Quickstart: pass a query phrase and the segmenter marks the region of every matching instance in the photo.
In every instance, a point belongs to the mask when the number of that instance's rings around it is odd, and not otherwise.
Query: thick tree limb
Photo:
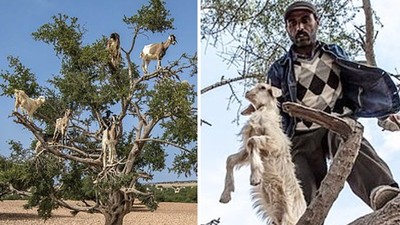
[[[355,122],[349,125],[346,121],[341,118],[332,115],[319,110],[317,110],[307,107],[301,105],[296,103],[288,103],[283,103],[283,110],[289,113],[291,116],[296,117],[320,124],[320,125],[337,133],[341,135],[346,138],[353,133],[354,125],[355,127]]]
[[[49,145],[44,139],[42,134],[42,130],[39,128],[33,123],[28,120],[20,114],[18,112],[14,112],[13,115],[14,115],[19,119],[15,122],[22,124],[33,133],[38,141],[42,143],[42,147],[56,156],[59,157],[66,159],[71,160],[82,163],[92,166],[95,166],[102,167],[102,163],[100,159],[84,158],[78,157],[71,155],[62,153],[55,145]]]
[[[75,215],[79,212],[94,213],[101,213],[100,209],[99,208],[98,209],[99,205],[97,202],[96,205],[88,207],[84,207],[75,205],[72,205],[61,199],[53,197],[53,198],[59,205],[68,209],[73,210],[70,212],[74,215]]]
[[[345,137],[344,142],[339,148],[333,159],[333,161],[326,176],[322,182],[316,196],[307,208],[305,212],[296,225],[319,225],[323,223],[333,203],[337,198],[340,192],[343,188],[346,180],[351,171],[359,150],[362,138],[363,128],[360,123],[355,123],[350,125],[342,119],[324,112],[308,108],[295,103],[283,103],[283,109],[293,116],[317,123]]]
[[[349,225],[396,225],[400,224],[400,195],[399,195],[379,210],[366,215],[350,223]]]

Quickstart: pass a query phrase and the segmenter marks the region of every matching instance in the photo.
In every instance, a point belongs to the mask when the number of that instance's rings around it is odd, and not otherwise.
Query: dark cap
[[[290,14],[290,13],[296,10],[307,10],[314,14],[316,17],[317,15],[316,9],[315,7],[312,3],[305,1],[297,1],[288,6],[286,10],[284,16],[285,21]]]

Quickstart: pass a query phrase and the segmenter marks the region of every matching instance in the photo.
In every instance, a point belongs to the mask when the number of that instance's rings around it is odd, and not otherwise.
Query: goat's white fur
[[[151,60],[157,60],[157,69],[161,69],[161,61],[164,56],[165,55],[168,48],[172,43],[173,46],[177,42],[175,36],[170,34],[166,42],[157,43],[146,45],[144,47],[141,53],[140,54],[140,58],[142,58],[142,69],[145,74],[149,73],[148,72],[148,65]]]
[[[116,156],[117,156],[116,152],[116,148],[117,140],[116,141],[118,125],[118,120],[116,116],[112,116],[111,119],[111,126],[106,128],[103,132],[102,141],[102,145],[103,163],[103,167],[105,167],[109,165],[112,165],[116,160]]]
[[[242,129],[241,133],[243,140],[243,145],[238,153],[231,155],[227,158],[225,183],[225,187],[219,202],[226,203],[231,200],[231,194],[234,190],[233,168],[242,166],[249,163],[251,168],[250,184],[254,186],[252,192],[255,207],[263,218],[268,218],[269,224],[280,225],[295,225],[306,209],[306,203],[300,186],[295,174],[295,167],[291,159],[290,150],[291,143],[289,139],[283,132],[281,128],[281,121],[276,98],[282,94],[280,90],[267,84],[261,83],[246,93],[246,98],[253,104],[241,114],[251,114],[250,118]]]
[[[53,137],[54,140],[58,140],[60,133],[61,135],[62,142],[64,142],[65,134],[65,133],[67,129],[68,125],[71,114],[71,110],[69,109],[68,108],[65,112],[64,116],[60,118],[57,118],[56,121],[55,128],[54,132]]]
[[[18,113],[18,108],[21,108],[22,113],[28,115],[28,119],[31,120],[33,115],[38,108],[39,107],[45,102],[45,98],[44,96],[40,96],[36,99],[31,98],[22,90],[15,89],[14,91],[15,95],[15,106],[14,111]]]

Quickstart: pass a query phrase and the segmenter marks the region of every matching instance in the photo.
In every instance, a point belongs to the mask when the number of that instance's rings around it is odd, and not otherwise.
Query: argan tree
[[[241,101],[238,97],[239,93],[234,92],[234,82],[241,81],[244,86],[241,90],[246,91],[248,86],[260,81],[264,81],[269,68],[289,47],[291,43],[286,34],[283,16],[286,7],[295,0],[277,0],[269,1],[253,0],[249,1],[207,0],[201,0],[201,36],[203,46],[211,45],[217,48],[221,57],[228,65],[237,69],[238,74],[212,74],[216,81],[201,89],[202,94],[222,86],[229,85],[232,91],[228,103],[237,102],[241,108]],[[358,1],[336,0],[331,1],[321,0],[311,0],[317,6],[320,22],[319,39],[328,43],[336,43],[343,47],[354,60],[365,53],[367,64],[376,65],[373,45],[377,35],[374,25],[382,25],[372,8],[369,0]],[[358,153],[359,143],[363,130],[361,124],[347,124],[339,119],[318,111],[307,109],[298,105],[290,103],[282,107],[293,116],[315,122],[343,136],[345,141],[336,155],[328,173],[322,184],[317,196],[297,224],[318,225],[323,222],[342,188]],[[400,196],[381,209],[356,220],[350,224],[396,224],[400,220],[398,211]],[[365,24],[358,24],[353,20],[358,15],[365,16]],[[207,121],[208,117],[201,120]]]
[[[134,202],[139,201],[152,210],[158,208],[152,192],[146,192],[142,181],[152,180],[153,172],[166,169],[167,148],[178,148],[180,153],[175,156],[173,163],[168,169],[172,172],[189,176],[197,173],[197,118],[195,85],[187,80],[197,75],[197,58],[195,45],[192,53],[184,53],[173,62],[150,74],[143,74],[131,59],[131,55],[138,56],[142,48],[135,46],[136,40],[148,34],[164,32],[174,28],[172,19],[162,0],[150,0],[148,5],[143,5],[134,16],[124,16],[123,21],[132,32],[132,37],[120,37],[131,40],[130,46],[121,46],[123,61],[115,68],[110,68],[110,53],[106,48],[107,34],[90,44],[83,44],[83,38],[86,31],[78,22],[78,18],[60,14],[53,17],[52,21],[39,27],[32,35],[34,39],[53,46],[55,53],[61,60],[61,68],[58,74],[48,80],[49,86],[40,86],[36,80],[36,75],[23,65],[18,57],[9,56],[9,70],[2,71],[0,75],[4,82],[1,86],[2,95],[13,97],[14,89],[24,90],[28,96],[34,98],[43,94],[47,101],[36,111],[33,121],[29,121],[25,116],[17,112],[12,113],[16,122],[31,132],[35,139],[30,148],[25,150],[17,141],[11,143],[11,148],[18,155],[25,155],[23,177],[15,178],[18,182],[12,181],[5,171],[0,176],[0,183],[15,183],[12,188],[30,190],[27,207],[39,206],[39,215],[45,218],[51,217],[51,210],[60,206],[70,209],[74,215],[79,212],[100,213],[104,215],[106,225],[121,225],[126,214],[130,213]],[[112,125],[115,132],[114,146],[116,150],[115,161],[103,163],[104,156],[102,141]],[[68,108],[72,113],[64,140],[50,140],[54,132],[56,119],[62,117]],[[83,200],[85,206],[72,205],[63,199]],[[40,155],[32,153],[39,142]],[[4,185],[4,190],[11,186]],[[11,165],[4,163],[5,168]]]

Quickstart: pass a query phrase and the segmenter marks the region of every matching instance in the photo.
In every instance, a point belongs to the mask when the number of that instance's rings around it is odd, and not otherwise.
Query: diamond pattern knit
[[[294,64],[294,72],[297,83],[297,101],[303,105],[324,111],[331,114],[337,100],[342,97],[342,87],[339,75],[340,73],[338,66],[334,63],[333,59],[321,51],[315,53],[313,58],[308,60],[299,58],[295,59]],[[297,125],[296,130],[305,130],[318,128],[320,126],[307,121],[300,121]]]

